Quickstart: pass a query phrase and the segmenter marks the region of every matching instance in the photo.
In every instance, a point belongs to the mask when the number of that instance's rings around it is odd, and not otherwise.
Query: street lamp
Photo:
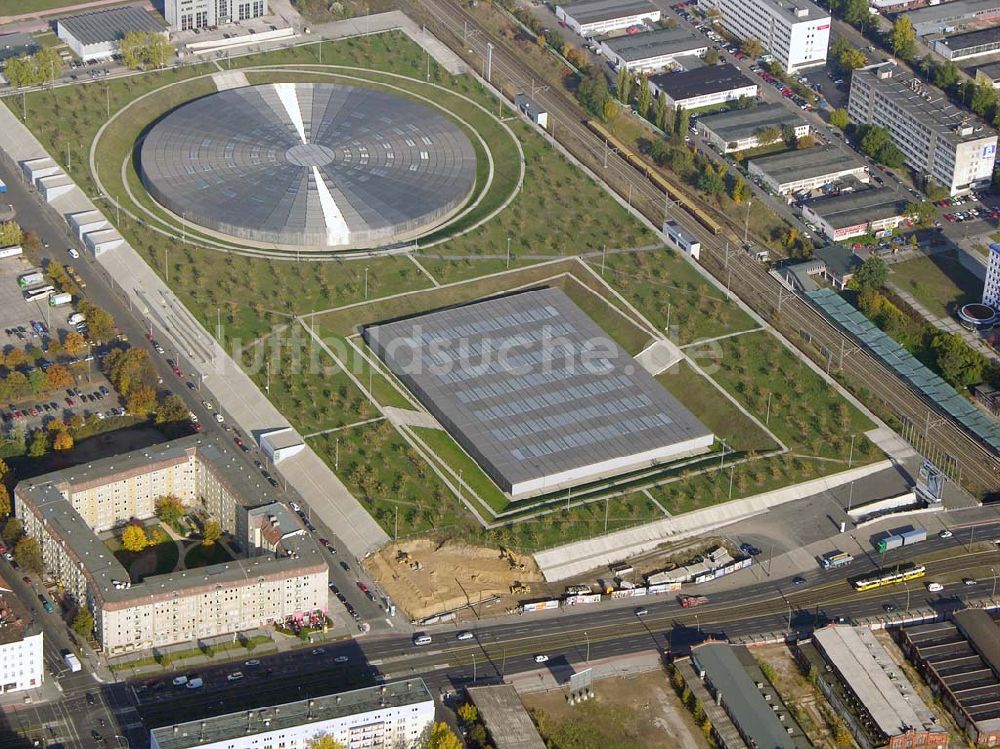
[[[997,573],[995,568],[991,568],[991,572],[993,576],[993,583],[991,596],[991,600],[996,600]]]
[[[590,642],[588,632],[584,630],[584,636],[585,634],[587,648],[586,661],[589,665],[590,647]]]

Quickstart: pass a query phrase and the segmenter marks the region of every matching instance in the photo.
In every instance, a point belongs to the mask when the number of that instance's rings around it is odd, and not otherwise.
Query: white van
[[[420,646],[430,644],[432,640],[431,636],[426,634],[419,633],[414,635],[413,640],[414,645]]]
[[[204,684],[202,677],[195,677],[187,682],[186,688],[190,689],[194,689],[201,688]]]

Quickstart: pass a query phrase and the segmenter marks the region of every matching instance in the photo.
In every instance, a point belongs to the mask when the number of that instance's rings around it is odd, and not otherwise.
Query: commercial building
[[[813,260],[822,264],[821,275],[834,287],[842,290],[846,288],[863,261],[849,248],[840,244],[833,244],[814,250]]]
[[[474,704],[491,740],[491,745],[499,749],[545,749],[545,744],[541,738],[530,716],[522,703],[515,687],[510,684],[502,684],[467,688],[467,693]]]
[[[993,54],[1000,50],[1000,28],[995,27],[934,39],[932,43],[932,49],[947,60],[958,61]]]
[[[852,177],[867,183],[869,179],[868,169],[865,163],[853,155],[833,146],[818,146],[807,149],[792,150],[751,159],[748,163],[748,171],[751,177],[757,179],[774,192],[783,195],[810,191],[841,179]]]
[[[971,24],[984,24],[996,21],[1000,16],[1000,0],[956,0],[913,10],[906,14],[918,35],[923,36],[938,33],[946,33]]]
[[[5,60],[15,57],[32,54],[40,49],[40,46],[31,34],[27,33],[14,33],[10,34],[0,35],[0,66],[7,61]]]
[[[739,39],[756,38],[787,73],[826,63],[831,21],[830,15],[810,0],[709,0],[708,6],[718,9],[724,28]]]
[[[13,594],[5,581],[0,577],[0,582],[4,587],[0,595],[0,694],[38,688],[42,686],[44,675],[43,644],[43,633],[41,627],[33,623],[23,603]]]
[[[150,749],[214,749],[255,748],[307,749],[311,740],[326,733],[347,749],[415,749],[419,744],[421,735],[434,720],[434,698],[421,678],[414,678],[337,694],[314,696],[308,699],[214,716],[208,718],[154,728],[150,732]]]
[[[899,192],[888,189],[866,189],[807,201],[800,206],[803,218],[816,225],[827,238],[835,242],[870,233],[895,230],[903,221],[908,202]]]
[[[269,14],[267,0],[164,0],[164,15],[171,31],[183,31],[193,29],[209,28],[252,19],[264,16]]]
[[[612,340],[558,288],[542,288],[484,300],[365,327],[364,340],[502,490],[517,499],[559,490],[706,451],[713,445],[713,434]]]
[[[85,62],[110,59],[119,53],[121,41],[128,32],[148,32],[160,34],[167,38],[168,32],[159,16],[148,12],[137,6],[122,6],[58,19],[56,23],[57,36],[68,45],[73,52]]]
[[[46,569],[76,605],[88,607],[94,614],[96,636],[106,654],[116,654],[320,616],[327,611],[327,565],[317,545],[290,513],[282,512],[262,486],[260,476],[246,467],[221,440],[198,435],[20,481],[15,488],[17,517],[23,521],[25,532],[39,541]],[[98,536],[116,532],[127,523],[154,517],[156,500],[163,496],[177,497],[192,513],[216,520],[227,534],[226,544],[243,557],[219,564],[133,579]]]
[[[722,104],[745,97],[757,97],[758,85],[746,77],[741,71],[731,64],[699,67],[688,71],[661,74],[650,77],[650,87],[655,95],[666,97],[668,105],[675,108],[679,107],[690,110]]]
[[[1000,746],[1000,627],[993,615],[983,609],[963,609],[952,614],[952,620],[905,627],[898,630],[901,647],[974,745],[985,747]]]
[[[682,28],[678,27],[657,29],[653,31],[607,38],[600,41],[600,49],[610,62],[617,68],[625,66],[628,70],[643,73],[658,71],[674,66],[677,57],[688,56],[702,57],[706,54],[708,47],[705,37]]]
[[[935,715],[922,701],[905,675],[868,628],[839,625],[829,625],[813,632],[811,640],[799,644],[799,656],[806,659],[806,667],[817,666],[818,684],[836,711],[844,720],[863,749],[901,749],[915,747],[926,749],[947,749],[949,736],[947,730],[936,723]]]
[[[305,443],[301,437],[291,426],[286,428],[271,430],[260,435],[259,440],[262,451],[275,465],[305,449]]]
[[[994,88],[1000,88],[1000,62],[992,62],[977,67],[975,77],[976,83],[983,83],[990,85]]]
[[[894,62],[890,61],[855,70],[852,76],[848,109],[851,120],[859,124],[871,124],[886,128],[908,164],[923,178],[930,179],[943,187],[952,195],[988,187],[991,182],[997,146],[997,133],[968,112],[959,109],[950,103],[942,92],[900,71]]]
[[[588,37],[605,34],[613,31],[658,22],[661,17],[661,11],[648,0],[583,0],[567,5],[558,5],[555,10],[557,18],[581,36]]]
[[[708,141],[723,154],[755,148],[761,145],[759,135],[765,128],[777,130],[779,137],[783,137],[785,129],[790,129],[796,138],[803,137],[810,132],[809,124],[789,108],[779,104],[766,103],[753,108],[700,116],[695,123],[700,136]]]
[[[807,749],[812,745],[790,718],[789,712],[774,689],[765,683],[761,674],[754,680],[748,672],[748,666],[757,670],[756,664],[745,648],[736,648],[724,642],[707,642],[691,648],[690,663],[695,675],[702,680],[715,705],[720,706],[739,735],[739,740],[727,736],[728,723],[723,727],[713,721],[713,730],[718,744],[724,747],[766,747],[770,749]]]
[[[989,243],[989,255],[982,299],[983,304],[990,306],[995,310],[1000,311],[1000,244],[996,243]]]

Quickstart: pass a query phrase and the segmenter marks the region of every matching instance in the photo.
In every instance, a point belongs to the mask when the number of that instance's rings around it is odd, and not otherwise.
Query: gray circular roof
[[[403,97],[371,89],[330,84],[277,83],[226,90],[183,105],[159,121],[145,137],[140,154],[142,179],[155,200],[184,219],[234,237],[267,244],[320,247],[373,246],[414,237],[436,225],[463,205],[475,185],[476,159],[471,142],[454,122],[430,108]]]

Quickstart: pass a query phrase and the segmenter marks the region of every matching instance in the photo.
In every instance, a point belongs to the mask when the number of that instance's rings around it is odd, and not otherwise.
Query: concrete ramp
[[[249,86],[249,82],[245,75],[242,71],[235,70],[231,71],[224,71],[213,75],[212,78],[218,91],[222,91]]]
[[[652,376],[658,375],[671,367],[683,358],[683,354],[677,346],[667,339],[659,339],[650,344],[647,348],[635,356],[635,361]]]

